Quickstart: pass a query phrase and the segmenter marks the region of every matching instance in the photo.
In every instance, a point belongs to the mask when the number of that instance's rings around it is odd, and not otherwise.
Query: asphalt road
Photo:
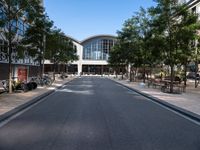
[[[43,101],[17,117],[2,127],[0,129],[0,150],[200,150],[200,126],[164,108],[150,101],[142,96],[123,87],[108,79],[96,78],[80,78],[70,82],[67,86],[62,89],[58,90],[53,94],[49,96]]]

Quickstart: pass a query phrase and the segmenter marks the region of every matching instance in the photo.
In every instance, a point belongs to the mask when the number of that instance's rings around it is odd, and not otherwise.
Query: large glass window
[[[4,19],[4,14],[2,10],[1,9],[0,7],[0,19]]]
[[[83,44],[83,59],[86,60],[108,60],[109,56],[109,53],[113,46],[114,46],[115,40],[111,38],[96,38],[98,39],[94,39],[90,40],[87,42]]]
[[[18,34],[22,36],[24,35],[24,23],[20,18],[18,21],[18,26],[17,24],[18,30]]]
[[[0,18],[1,20],[5,19],[6,16],[5,15],[4,10],[2,4],[0,4]]]

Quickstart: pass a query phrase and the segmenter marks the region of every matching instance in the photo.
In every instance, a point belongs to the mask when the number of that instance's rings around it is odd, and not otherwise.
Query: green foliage
[[[163,43],[161,47],[163,52],[163,55],[165,59],[164,63],[173,66],[190,60],[194,49],[194,46],[191,45],[192,41],[194,41],[197,35],[196,32],[199,28],[199,24],[197,20],[198,16],[187,9],[185,5],[178,5],[172,0],[156,0],[158,6],[150,8],[150,12],[153,17],[153,24],[152,24],[155,32],[155,36],[157,37],[161,37],[162,43]]]
[[[45,53],[45,58],[50,60],[54,63],[68,63],[69,61],[73,61],[78,59],[77,55],[76,54],[76,48],[75,46],[70,39],[65,36],[64,33],[62,33],[60,29],[55,29],[57,28],[53,29],[52,29],[48,35],[47,33],[47,45]]]
[[[155,51],[155,47],[157,47],[156,45],[152,45],[152,42],[153,43],[157,44],[158,38],[153,37],[152,29],[151,24],[151,18],[148,13],[144,8],[141,8],[139,12],[138,12],[124,23],[122,30],[118,32],[117,44],[116,45],[111,53],[110,58],[110,65],[114,62],[118,62],[128,64],[130,64],[136,67],[148,66],[152,65],[152,60],[155,60],[156,58],[159,53],[159,51]]]
[[[200,39],[197,32],[200,28],[200,24],[198,20],[198,15],[194,13],[189,11],[187,6],[185,4],[179,5],[173,0],[154,0],[157,4],[157,6],[146,9],[141,8],[139,12],[135,13],[132,17],[125,22],[122,28],[122,30],[117,32],[118,34],[117,43],[111,53],[109,60],[110,64],[129,64],[136,67],[142,67],[144,68],[148,66],[152,68],[157,65],[162,66],[163,64],[171,66],[171,79],[173,79],[175,66],[185,65],[186,66],[189,61],[198,60],[199,52],[199,42],[195,42]]]
[[[9,37],[11,40],[13,40],[18,32],[18,21],[22,21],[25,23],[30,23],[35,19],[33,19],[36,14],[42,8],[40,5],[40,4],[39,0],[2,0],[0,4],[0,12],[1,12],[3,17],[1,18],[0,25],[4,30],[4,31],[7,41]]]
[[[25,38],[21,36],[23,35],[19,35],[19,29],[20,31],[19,22],[21,22],[28,25],[26,26],[29,26],[33,24],[33,22],[36,22],[36,19],[40,17],[41,18],[43,11],[44,11],[42,6],[40,5],[40,1],[38,0],[5,0],[0,2],[0,12],[2,12],[2,16],[3,16],[0,22],[0,27],[2,27],[3,32],[5,39],[5,40],[8,44],[9,48],[9,55],[11,55],[13,46],[16,47],[18,52],[19,58],[23,58],[23,54],[25,50],[22,46],[22,38]]]
[[[19,34],[18,33],[20,29],[19,28],[18,23],[20,22],[27,23],[27,24],[34,21],[34,16],[36,16],[38,12],[39,7],[41,7],[39,1],[40,0],[1,0],[0,3],[0,10],[2,17],[0,22],[0,26],[2,31],[4,35],[4,39],[8,46],[8,50],[7,52],[8,56],[9,68],[9,93],[12,93],[12,81],[11,83],[12,77],[12,59],[11,57],[13,48],[19,46],[20,38]]]
[[[45,36],[49,33],[52,26],[53,26],[53,22],[49,19],[47,15],[43,13],[42,8],[40,13],[39,11],[38,13],[35,17],[35,19],[33,23],[31,25],[26,32],[26,33],[22,41],[22,43],[27,50],[30,56],[34,57],[35,59],[36,60],[41,62],[43,56],[44,50],[44,44]]]

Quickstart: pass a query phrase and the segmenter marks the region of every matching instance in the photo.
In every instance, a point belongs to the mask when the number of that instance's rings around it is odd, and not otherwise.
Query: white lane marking
[[[68,87],[74,87],[72,86],[82,87],[86,87],[90,88],[94,86],[92,85],[87,84],[83,85],[68,85]]]
[[[68,85],[64,85],[60,88],[64,88]]]
[[[66,89],[62,89],[56,90],[56,92],[60,92],[73,93],[87,95],[92,95],[95,93],[91,90],[82,90],[84,91],[77,90],[73,90],[65,88]]]

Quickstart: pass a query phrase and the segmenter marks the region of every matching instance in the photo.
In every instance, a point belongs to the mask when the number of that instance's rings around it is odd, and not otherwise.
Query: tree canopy
[[[35,21],[35,17],[39,14],[38,12],[41,8],[39,0],[1,0],[0,3],[0,17],[1,15],[0,23],[0,27],[3,33],[3,39],[8,47],[8,51],[6,52],[8,56],[9,68],[9,91],[11,94],[12,90],[12,55],[14,52],[18,54],[14,49],[19,46],[19,43],[23,35],[22,30],[20,25],[22,24],[26,24],[27,26],[25,27],[28,27],[31,23]]]
[[[188,62],[192,61],[194,57],[196,49],[196,46],[194,46],[195,41],[197,40],[199,36],[196,31],[200,29],[198,18],[198,15],[188,9],[188,7],[184,4],[180,5],[173,0],[154,0],[157,4],[156,6],[146,9],[142,8],[132,16],[132,17],[125,21],[121,31],[118,31],[117,44],[113,49],[110,56],[110,64],[116,64],[118,62],[130,65],[134,67],[138,67],[143,68],[143,78],[145,79],[146,66],[152,68],[157,65],[161,66],[166,65],[170,66],[171,70],[170,71],[171,83],[173,82],[175,74],[174,70],[177,65],[183,65],[187,66]],[[171,84],[170,90],[173,93],[173,85]]]

